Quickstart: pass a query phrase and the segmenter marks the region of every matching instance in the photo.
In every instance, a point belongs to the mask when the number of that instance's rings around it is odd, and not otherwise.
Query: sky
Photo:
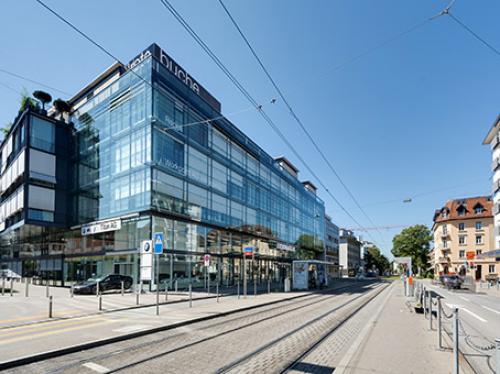
[[[363,227],[399,227],[356,232],[365,239],[374,241],[386,255],[390,254],[393,236],[404,226],[421,223],[431,226],[434,210],[440,208],[448,199],[489,194],[491,190],[490,149],[481,143],[500,110],[500,56],[492,52],[447,16],[424,22],[440,12],[449,2],[438,0],[319,0],[315,1],[295,0],[224,0],[225,4],[244,32],[299,117],[371,220],[366,218],[313,147],[281,101],[269,104],[277,94],[244,43],[217,0],[170,0],[172,4],[220,59],[258,101],[329,190]],[[301,180],[310,180],[319,185],[282,141],[239,92],[158,0],[82,1],[42,0],[126,63],[153,42],[157,43],[222,103],[222,113],[272,156],[285,155],[298,167]],[[34,0],[4,0],[0,20],[0,68],[33,79],[55,89],[50,89],[0,72],[0,126],[13,120],[19,107],[19,91],[47,90],[55,98],[67,99],[115,62],[43,8]],[[457,0],[452,9],[453,14],[491,44],[500,49],[500,40],[497,26],[500,3],[493,0],[473,1]],[[325,203],[326,211],[340,227],[359,228],[320,186],[318,193]],[[422,25],[402,36],[396,37],[416,25]],[[412,203],[402,203],[410,196]]]

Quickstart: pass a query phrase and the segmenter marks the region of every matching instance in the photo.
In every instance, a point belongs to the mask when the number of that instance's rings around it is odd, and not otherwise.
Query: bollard
[[[10,295],[12,298],[13,294],[13,286],[14,288],[13,283],[13,279],[15,278],[11,277],[10,284]]]
[[[433,314],[432,301],[432,291],[429,291],[428,293],[429,297],[428,301],[429,305],[429,325],[431,331],[432,329],[432,321],[433,317],[432,312]]]
[[[74,296],[74,284],[71,284],[70,291],[70,297],[73,298]]]
[[[496,287],[498,291],[500,287],[500,280],[498,280],[496,286]]]
[[[207,280],[207,296],[209,296],[210,292],[210,277],[208,277]]]
[[[257,293],[257,280],[254,276],[254,297],[256,297]]]
[[[29,295],[29,280],[30,279],[26,278],[25,285],[25,297],[28,297]]]
[[[240,299],[240,284],[238,279],[237,286],[237,298]]]
[[[177,279],[174,283],[175,290],[176,294],[178,291],[178,283]]]
[[[453,311],[453,374],[458,374],[459,372],[459,353],[458,349],[459,345],[459,336],[458,315],[458,308],[455,307]]]
[[[271,283],[269,278],[268,281],[268,293],[271,293]]]
[[[97,282],[96,285],[96,297],[99,297],[100,291],[100,282]]]
[[[191,309],[192,305],[192,286],[193,285],[189,284],[189,306]]]
[[[124,296],[124,282],[122,279],[121,284],[121,296]]]
[[[165,288],[165,301],[168,301],[168,290],[169,286],[167,282]]]
[[[102,295],[100,292],[98,295],[98,307],[99,311],[102,311]]]
[[[5,292],[5,277],[2,277],[2,296],[4,296]]]
[[[496,374],[500,374],[500,338],[496,339],[495,338],[496,354]]]
[[[49,296],[49,318],[52,318],[53,314],[53,296]]]
[[[437,298],[438,307],[437,305],[437,312],[438,332],[438,348],[441,349],[442,349],[442,316],[441,311],[442,307],[441,302],[441,298],[439,295]]]
[[[424,313],[424,317],[427,318],[427,300],[426,289],[424,285],[423,292],[423,303]]]
[[[219,302],[219,284],[217,281],[216,288],[216,298],[218,304]]]
[[[160,288],[158,283],[157,282],[156,289],[156,314],[158,317],[159,313],[159,304],[160,292]]]
[[[47,278],[46,283],[46,297],[49,297],[50,293],[49,286],[49,281]]]

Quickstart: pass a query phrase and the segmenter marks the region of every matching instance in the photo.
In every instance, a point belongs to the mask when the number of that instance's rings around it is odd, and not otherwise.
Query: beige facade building
[[[493,203],[491,197],[487,196],[450,200],[443,207],[435,211],[433,228],[434,246],[434,261],[430,262],[434,264],[435,275],[451,274],[468,275],[473,277],[477,280],[493,280],[497,278],[500,271],[500,259],[493,257],[486,257],[482,255],[495,249],[495,236],[493,210]]]

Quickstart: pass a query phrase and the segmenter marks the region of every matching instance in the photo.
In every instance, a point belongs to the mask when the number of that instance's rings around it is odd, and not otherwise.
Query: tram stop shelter
[[[341,266],[331,262],[316,260],[297,260],[293,262],[293,289],[298,290],[308,290],[328,286],[330,282],[341,277]]]

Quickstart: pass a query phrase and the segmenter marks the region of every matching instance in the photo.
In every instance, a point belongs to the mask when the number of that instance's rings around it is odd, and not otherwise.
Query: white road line
[[[488,321],[476,314],[472,312],[466,308],[461,307],[463,308],[460,309],[466,312],[480,321],[485,323],[488,322]]]
[[[91,362],[89,362],[82,365],[82,366],[86,367],[96,372],[103,374],[107,373],[111,370],[107,368],[98,364]]]
[[[461,296],[458,297],[461,298],[461,299],[466,301],[469,302],[470,302],[470,298],[469,300],[468,298]]]
[[[487,310],[500,315],[500,311],[498,311],[496,310],[483,305],[482,307]]]

